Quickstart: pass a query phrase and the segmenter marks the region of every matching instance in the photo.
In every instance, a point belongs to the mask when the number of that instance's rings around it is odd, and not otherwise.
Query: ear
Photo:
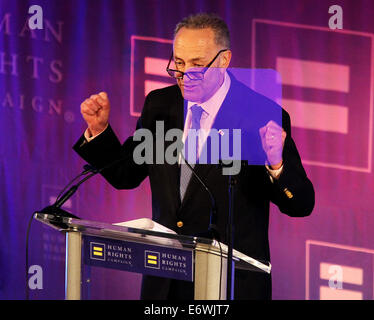
[[[229,65],[231,60],[232,54],[231,50],[226,50],[228,51],[223,52],[221,55],[220,67],[224,68],[228,68]]]

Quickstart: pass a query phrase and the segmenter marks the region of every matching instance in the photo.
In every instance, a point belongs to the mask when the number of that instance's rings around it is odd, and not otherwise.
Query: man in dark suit
[[[259,103],[264,110],[273,110],[281,108],[273,102],[246,87],[225,71],[231,60],[229,35],[226,24],[218,17],[206,14],[198,14],[182,20],[176,27],[173,54],[168,67],[169,74],[177,79],[177,85],[151,92],[146,98],[142,114],[137,123],[137,129],[144,128],[155,134],[156,121],[162,121],[166,130],[178,128],[186,134],[190,128],[219,128],[220,121],[232,117],[234,122],[244,117],[235,113],[235,105],[244,105],[254,112]],[[139,143],[129,137],[122,146],[108,122],[110,105],[106,92],[102,92],[85,100],[81,106],[81,112],[89,127],[74,147],[79,155],[94,166],[100,168],[120,158],[128,159],[103,171],[102,175],[117,189],[129,189],[137,187],[145,178],[149,177],[152,193],[152,219],[180,234],[195,235],[206,231],[209,224],[211,202],[201,183],[178,162],[160,164],[152,163],[136,164],[131,156]],[[268,237],[269,211],[270,200],[276,204],[282,212],[290,216],[299,217],[310,215],[314,206],[314,189],[305,172],[291,134],[290,117],[281,109],[283,122],[270,121],[257,128],[259,142],[266,159],[266,164],[243,166],[237,176],[234,216],[234,246],[238,251],[261,260],[270,261]],[[227,214],[229,210],[228,187],[228,176],[222,174],[222,168],[211,164],[195,164],[195,171],[204,181],[216,199],[217,215],[216,225],[223,243],[227,240]],[[141,299],[193,299],[193,283],[148,276],[143,276]],[[235,270],[235,299],[271,299],[271,276],[261,273]],[[192,69],[205,67],[201,82],[194,82],[194,75],[188,74]]]

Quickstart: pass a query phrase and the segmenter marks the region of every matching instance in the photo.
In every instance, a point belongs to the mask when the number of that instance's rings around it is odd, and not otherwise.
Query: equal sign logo
[[[327,63],[280,57],[276,58],[276,69],[281,75],[281,79],[282,85],[296,86],[302,88],[312,88],[320,90],[330,90],[345,93],[349,93],[349,83],[350,79],[349,74],[350,69],[349,66],[330,63]],[[348,134],[348,107],[343,105],[310,101],[298,99],[283,99],[283,106],[290,114],[293,121],[293,126],[295,127]]]
[[[176,83],[175,80],[169,77],[166,71],[166,67],[172,51],[172,40],[160,38],[131,35],[131,49],[130,84],[130,116],[140,116],[146,95],[153,90],[165,87]]]
[[[156,269],[160,269],[160,253],[158,252],[150,251],[146,250],[145,253],[145,267],[148,268]]]
[[[306,300],[365,300],[374,298],[374,289],[373,285],[374,273],[374,250],[365,248],[337,244],[312,240],[307,240],[306,245]]]
[[[304,163],[319,166],[371,173],[372,165],[372,153],[374,86],[374,34],[347,30],[331,30],[327,27],[314,26],[260,19],[253,19],[252,24],[252,68],[268,68],[277,70],[280,74],[283,91],[281,105],[289,112],[293,128],[292,132]]]
[[[105,244],[93,242],[91,242],[90,245],[90,258],[94,260],[106,261],[105,249]]]

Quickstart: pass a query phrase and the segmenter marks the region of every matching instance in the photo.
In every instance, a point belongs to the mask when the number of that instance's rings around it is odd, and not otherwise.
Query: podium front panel
[[[120,270],[162,277],[188,281],[192,282],[194,278],[194,259],[193,250],[167,247],[141,243],[131,241],[114,239],[87,235],[83,235],[82,239],[83,260],[84,264],[91,266],[115,269]]]

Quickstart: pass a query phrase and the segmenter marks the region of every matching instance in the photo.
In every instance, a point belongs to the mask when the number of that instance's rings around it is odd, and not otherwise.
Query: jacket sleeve
[[[310,215],[315,205],[315,194],[313,186],[311,182],[308,178],[302,165],[300,156],[298,152],[294,141],[291,136],[291,124],[289,114],[283,110],[282,121],[282,125],[287,134],[285,141],[283,152],[283,169],[280,177],[271,184],[270,191],[270,200],[277,205],[281,212],[293,217],[301,217]]]
[[[110,125],[97,137],[89,142],[82,135],[73,148],[82,158],[97,169],[109,166],[101,172],[102,176],[116,189],[129,189],[136,188],[148,175],[147,164],[136,164],[133,159],[133,151],[140,142],[134,141],[132,136],[128,137],[122,145]],[[141,117],[137,121],[136,129],[141,129],[148,113],[149,101],[147,96]]]

